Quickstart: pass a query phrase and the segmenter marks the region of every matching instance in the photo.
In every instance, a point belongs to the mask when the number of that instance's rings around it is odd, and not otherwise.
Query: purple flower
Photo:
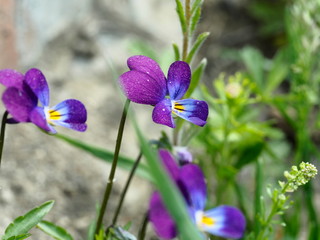
[[[214,208],[207,211],[204,211],[206,200],[206,185],[204,176],[200,168],[194,164],[187,164],[180,168],[178,166],[169,152],[165,150],[160,150],[159,153],[161,159],[166,169],[171,177],[176,183],[186,201],[191,217],[200,230],[220,237],[236,239],[240,238],[243,236],[246,224],[245,219],[241,211],[234,207],[225,205]],[[155,192],[151,198],[149,206],[149,218],[152,223],[157,234],[162,238],[167,239],[171,239],[177,236],[177,231],[175,223],[166,209],[162,201],[159,193]]]
[[[57,133],[53,126],[58,125],[82,132],[86,130],[87,126],[86,124],[87,114],[85,107],[80,101],[73,99],[66,100],[52,107],[49,107],[49,88],[45,77],[39,69],[31,69],[27,71],[25,75],[14,70],[8,69],[0,70],[0,83],[7,87],[2,96],[2,100],[7,110],[13,118],[8,120],[8,123],[27,122],[31,122],[42,129],[52,134]],[[41,106],[38,106],[38,101],[40,102]]]
[[[119,77],[120,84],[124,92],[128,99],[134,102],[142,104],[155,105],[152,116],[154,122],[174,128],[175,125],[172,113],[188,121],[200,126],[205,126],[208,115],[208,106],[206,102],[193,99],[181,99],[188,89],[190,84],[191,76],[191,71],[189,66],[186,62],[178,61],[172,63],[169,69],[167,79],[157,63],[152,59],[145,56],[137,55],[139,56],[133,56],[128,59],[127,64],[130,70]],[[168,93],[169,98],[165,98]]]

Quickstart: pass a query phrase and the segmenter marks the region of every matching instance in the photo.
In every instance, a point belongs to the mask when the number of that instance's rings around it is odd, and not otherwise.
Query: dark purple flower
[[[31,69],[27,71],[25,75],[12,69],[0,70],[0,83],[7,87],[2,96],[2,100],[8,112],[9,112],[13,119],[9,119],[8,123],[19,122],[32,122],[37,126],[50,133],[54,134],[56,131],[53,126],[58,125],[82,132],[86,130],[87,126],[86,124],[87,114],[85,107],[80,101],[73,99],[69,99],[62,102],[53,107],[49,107],[49,88],[45,77],[39,69]],[[41,106],[38,106],[38,101],[40,102]]]
[[[119,81],[124,92],[128,99],[134,102],[142,104],[155,105],[152,116],[154,122],[174,128],[175,125],[172,113],[199,126],[205,126],[208,115],[208,106],[206,102],[193,99],[181,99],[188,89],[190,84],[191,76],[191,71],[189,66],[186,62],[178,61],[172,63],[169,69],[167,79],[156,61],[146,56],[137,55],[139,56],[133,56],[128,59],[127,64],[130,70],[120,76]],[[165,98],[168,93],[169,98]]]
[[[245,232],[246,221],[241,211],[234,207],[230,206],[224,205],[205,211],[204,211],[206,200],[206,185],[204,176],[200,168],[194,164],[187,164],[180,168],[179,167],[169,152],[165,150],[160,150],[159,153],[161,159],[165,167],[169,174],[176,183],[184,197],[190,213],[191,218],[200,230],[220,237],[236,239],[241,238]],[[162,238],[167,239],[171,239],[177,236],[177,231],[175,223],[166,209],[162,201],[159,193],[155,192],[151,198],[149,206],[149,218],[152,223],[157,234]]]

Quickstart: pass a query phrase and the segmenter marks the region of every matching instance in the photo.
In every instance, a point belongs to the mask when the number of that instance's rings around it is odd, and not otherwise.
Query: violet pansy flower
[[[205,179],[201,170],[196,164],[187,164],[179,168],[179,167],[169,152],[165,150],[160,150],[159,153],[161,159],[166,169],[171,177],[176,183],[186,201],[186,204],[189,210],[191,218],[201,231],[209,233],[216,236],[227,238],[238,239],[242,237],[245,230],[246,222],[242,212],[235,207],[224,205],[205,211],[206,195],[207,193]],[[162,201],[159,193],[155,192],[151,198],[149,206],[149,220],[151,221],[156,232],[161,238],[168,239],[174,238],[178,235],[175,223],[174,222]]]
[[[8,123],[31,122],[42,129],[52,134],[57,133],[53,126],[58,125],[82,132],[86,130],[87,126],[86,124],[87,114],[85,107],[80,101],[73,99],[68,99],[52,107],[49,107],[49,88],[45,77],[39,69],[31,69],[27,71],[25,75],[12,69],[5,69],[0,71],[0,83],[7,87],[2,96],[2,100],[7,110],[13,118],[8,119]],[[40,102],[41,106],[38,106],[38,101]]]
[[[175,126],[174,120],[172,114],[176,115],[199,126],[205,126],[208,115],[208,107],[207,102],[193,99],[181,99],[188,89],[190,84],[191,76],[191,71],[189,66],[186,62],[178,61],[172,63],[168,71],[167,79],[156,61],[148,57],[140,55],[129,57],[127,64],[130,70],[121,75],[119,79],[122,89],[129,100],[141,104],[154,105],[154,108],[152,116],[154,122],[174,128]],[[165,98],[168,93],[169,98]]]

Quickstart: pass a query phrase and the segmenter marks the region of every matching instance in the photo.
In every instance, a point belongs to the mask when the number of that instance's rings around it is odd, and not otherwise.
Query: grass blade
[[[77,140],[60,134],[56,134],[55,136],[60,139],[65,141],[73,146],[83,150],[100,159],[108,163],[111,163],[113,159],[113,153],[109,151],[103,149]],[[133,159],[122,156],[119,156],[118,166],[126,170],[130,171],[135,162]],[[136,172],[139,176],[151,181],[152,181],[152,177],[150,175],[146,165],[140,163],[138,168]]]

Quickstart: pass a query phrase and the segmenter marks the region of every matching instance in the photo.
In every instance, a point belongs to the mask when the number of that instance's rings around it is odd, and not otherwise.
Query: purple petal
[[[208,115],[208,106],[206,102],[193,99],[185,99],[181,100],[173,101],[173,106],[172,110],[173,112],[174,113],[180,117],[201,127],[205,125]]]
[[[181,99],[186,92],[189,87],[191,78],[191,71],[189,65],[185,62],[181,61],[177,61],[173,63],[172,63],[169,69],[168,74],[168,82],[167,84],[170,98],[174,100],[179,99]]]
[[[168,173],[169,173],[173,180],[178,180],[179,176],[179,171],[180,171],[179,167],[170,152],[164,149],[160,149],[159,152],[159,156]]]
[[[32,123],[33,123],[40,128],[50,133],[55,134],[56,132],[56,130],[51,126],[50,125],[47,121],[45,111],[46,110],[42,107],[37,107],[33,109],[33,110],[30,114],[30,119]]]
[[[179,185],[186,198],[189,205],[194,208],[195,211],[201,210],[202,211],[203,210],[205,206],[207,193],[206,188],[205,178],[201,170],[197,165],[193,164],[188,164],[181,167],[179,175]]]
[[[230,238],[237,239],[242,237],[244,233],[246,225],[246,221],[244,216],[240,210],[234,207],[228,206],[220,206],[209,210],[204,213],[205,216],[213,220],[213,225],[203,224],[201,226],[203,230],[214,235],[226,238]]]
[[[33,97],[26,93],[26,92],[14,87],[10,87],[3,93],[2,98],[2,100],[7,110],[16,121],[21,122],[28,122],[30,121],[29,116],[31,111],[35,108],[37,103]]]
[[[60,103],[53,107],[48,110],[48,121],[53,125],[59,125],[65,127],[70,128],[74,130],[83,132],[87,129],[87,125],[85,123],[87,119],[87,112],[85,107],[80,101],[73,99],[69,99]]]
[[[162,124],[168,126],[172,128],[175,128],[175,125],[174,120],[171,113],[172,112],[171,101],[170,99],[164,99],[164,100],[160,102],[155,106],[153,111],[152,118],[155,123]]]
[[[43,106],[48,106],[49,104],[49,88],[45,77],[41,71],[37,69],[33,68],[33,69],[28,70],[26,74],[25,75],[25,81],[30,88],[33,92],[36,95]]]
[[[165,76],[157,62],[150,58],[145,56],[139,55],[138,55],[130,57],[127,61],[127,64],[130,70],[133,70],[138,71],[144,73],[148,75],[155,80],[156,80],[161,89],[166,89],[166,80]]]
[[[159,237],[166,239],[171,239],[175,237],[176,237],[177,233],[176,227],[174,221],[169,214],[166,209],[161,199],[160,193],[156,192],[152,195],[149,205],[149,219],[153,226],[155,231]]]
[[[166,94],[166,86],[160,83],[159,79],[154,79],[151,75],[138,71],[132,70],[121,75],[119,79],[121,88],[128,99],[134,102],[142,104],[154,105],[163,100]]]
[[[17,71],[10,69],[5,69],[0,71],[0,83],[7,87],[15,87],[21,90],[22,88],[23,83],[24,79],[24,75],[21,73]]]

